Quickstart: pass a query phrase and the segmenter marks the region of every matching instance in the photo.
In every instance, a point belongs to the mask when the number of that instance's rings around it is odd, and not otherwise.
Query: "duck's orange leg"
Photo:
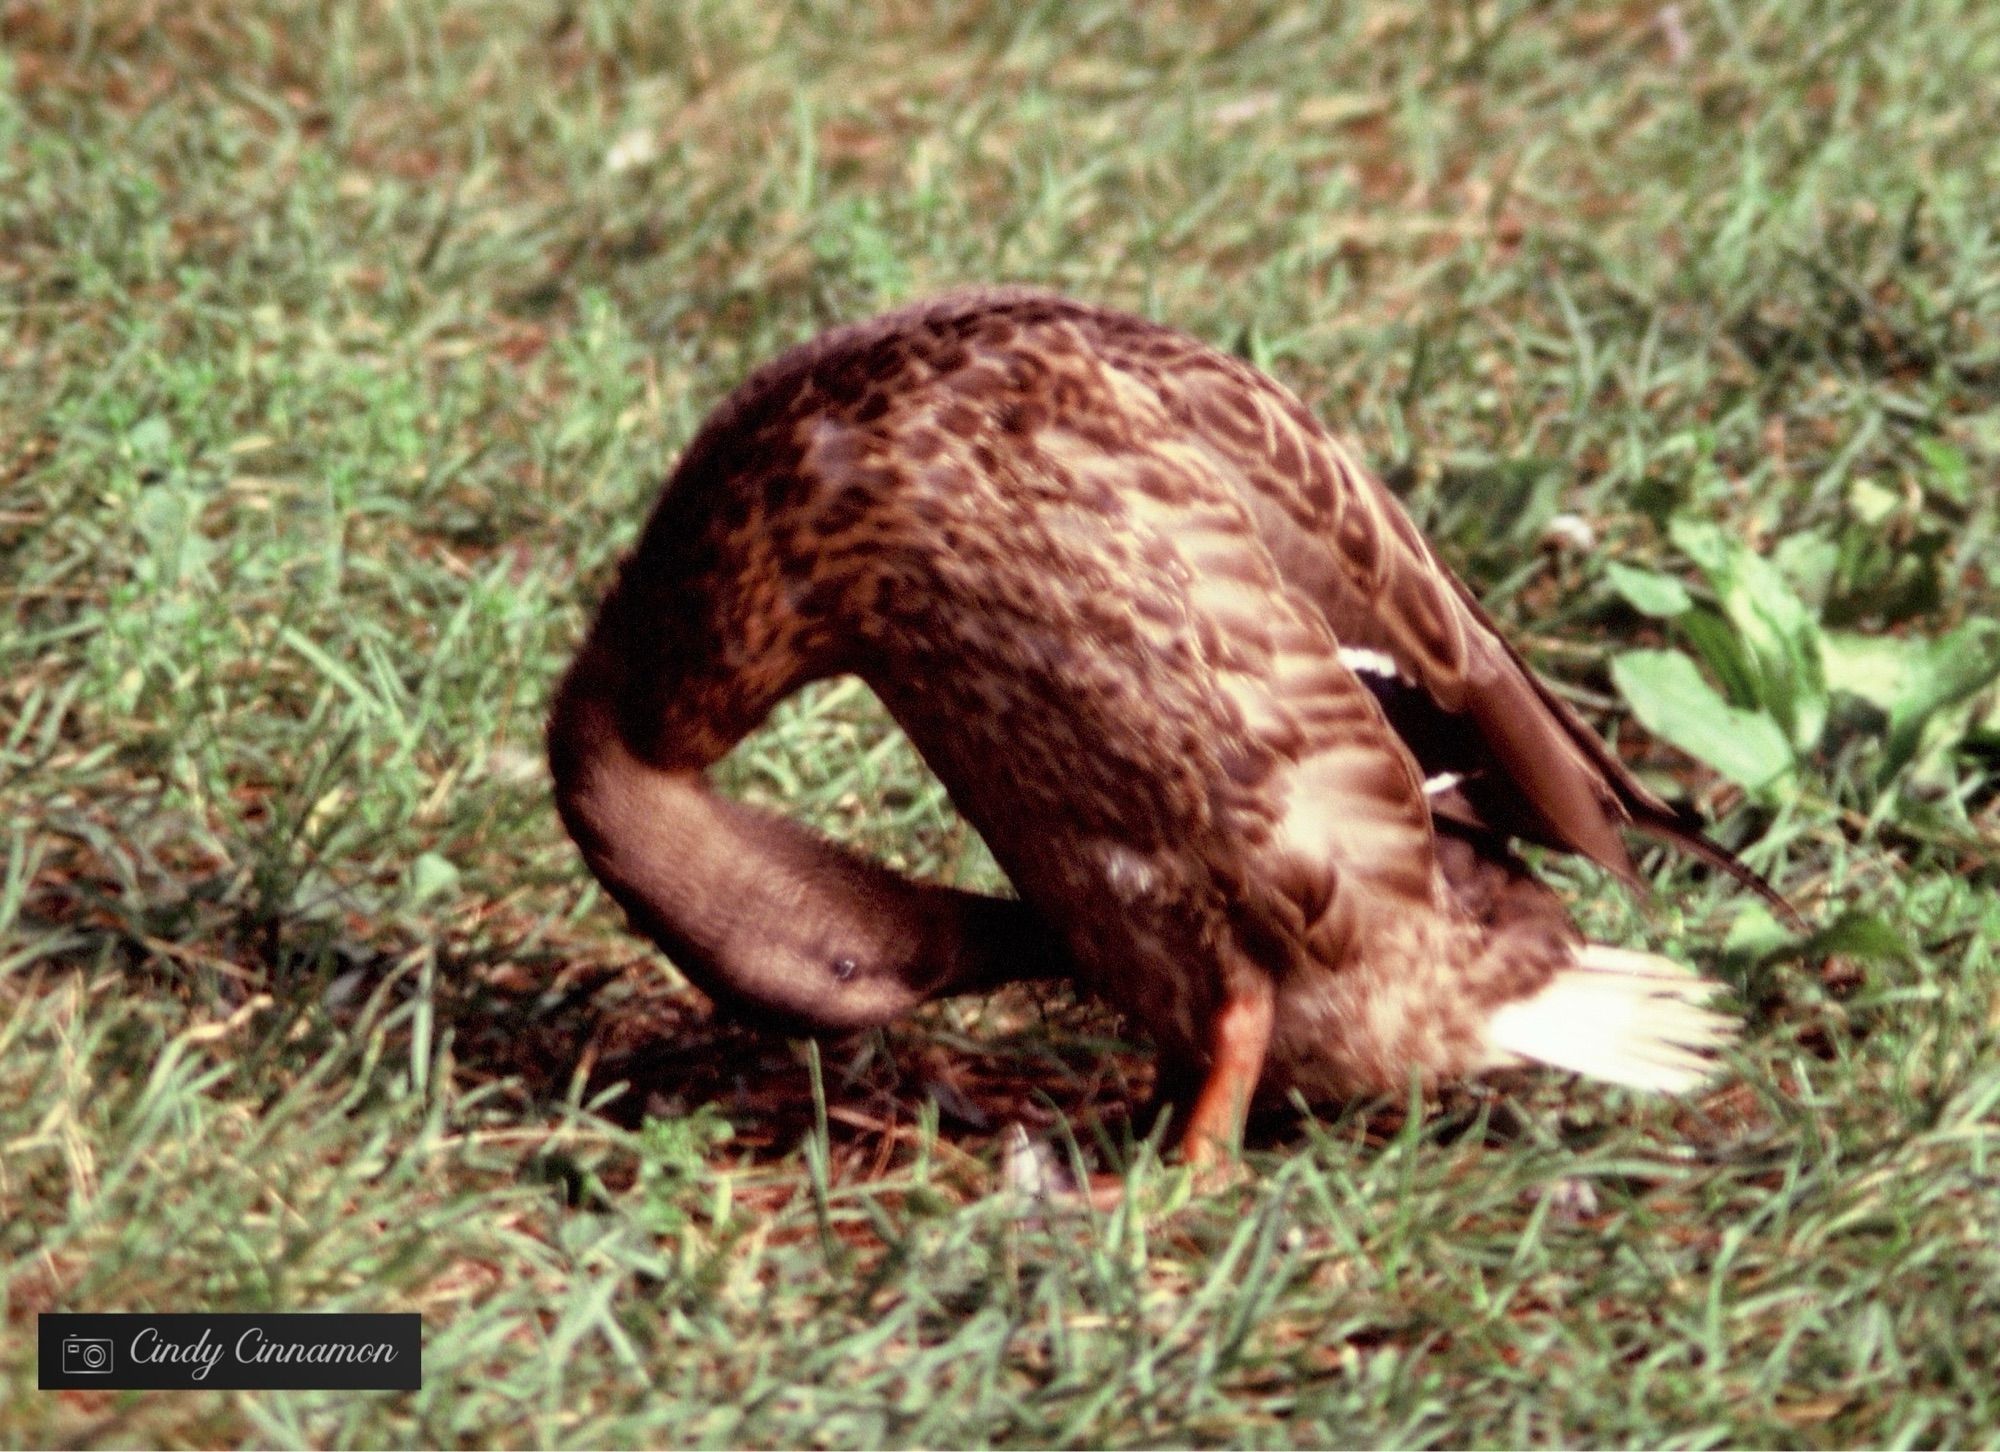
[[[1226,1182],[1241,1142],[1249,1107],[1262,1074],[1274,1027],[1275,987],[1268,975],[1245,966],[1233,977],[1211,1027],[1208,1071],[1196,1094],[1179,1139],[1182,1161],[1195,1171],[1196,1184],[1208,1190],[1219,1189]],[[1100,1211],[1109,1213],[1125,1202],[1125,1180],[1118,1175],[1096,1173],[1077,1192]]]
[[[1239,1148],[1251,1100],[1262,1074],[1274,1026],[1275,984],[1262,971],[1249,970],[1234,974],[1211,1030],[1209,1070],[1191,1110],[1181,1137],[1182,1159],[1199,1170],[1211,1170],[1225,1163]]]

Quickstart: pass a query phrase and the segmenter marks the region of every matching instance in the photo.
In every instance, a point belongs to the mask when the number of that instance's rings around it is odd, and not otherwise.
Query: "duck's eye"
[[[829,970],[836,981],[844,983],[850,981],[858,970],[858,964],[853,957],[841,956],[833,959],[829,965]]]

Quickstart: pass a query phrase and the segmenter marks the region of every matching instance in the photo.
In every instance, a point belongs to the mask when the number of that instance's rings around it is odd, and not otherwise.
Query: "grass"
[[[10,1444],[1501,1444],[1992,1445],[2000,1441],[2000,853],[1993,690],[1974,662],[1927,695],[1924,652],[1999,615],[2000,16],[1982,4],[1047,6],[332,0],[324,4],[14,0],[0,18],[0,1205],[0,1440]],[[1542,668],[1802,904],[1846,957],[1824,969],[1727,885],[1660,857],[1650,906],[1561,867],[1592,930],[1695,958],[1739,988],[1750,1025],[1730,1079],[1680,1107],[1541,1076],[1271,1128],[1235,1190],[1196,1197],[1132,1143],[1124,1115],[1148,1071],[1099,1014],[1052,997],[947,1005],[889,1033],[808,1049],[714,1024],[591,891],[548,806],[537,751],[545,695],[659,478],[704,411],[756,360],[827,325],[949,283],[1030,279],[1155,315],[1254,357],[1362,445]],[[41,1310],[421,1310],[426,1386],[407,1394],[40,1394],[33,1384]],[[863,691],[837,683],[795,701],[726,764],[725,779],[912,870],[990,887],[993,867]],[[1768,717],[1789,763],[1781,785],[1721,782],[1631,729],[1612,666],[1659,647],[1697,656],[1743,716],[1696,722]],[[1026,1216],[992,1191],[1008,1122],[1022,1121],[1147,1181],[1150,1214]],[[1731,677],[1773,617],[1835,665],[1824,731],[1802,728],[1802,676]],[[1701,527],[1754,547],[1802,614],[1735,601]]]

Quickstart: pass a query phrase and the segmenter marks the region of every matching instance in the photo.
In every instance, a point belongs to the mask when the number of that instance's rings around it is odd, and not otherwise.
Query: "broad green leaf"
[[[1611,561],[1606,566],[1607,580],[1615,591],[1637,611],[1652,618],[1669,619],[1679,616],[1691,608],[1692,602],[1686,589],[1679,580],[1669,575]]]
[[[1861,910],[1850,910],[1830,925],[1812,936],[1802,947],[1808,957],[1839,956],[1866,962],[1912,962],[1916,954],[1907,936],[1878,914]]]
[[[1778,920],[1769,905],[1760,900],[1753,899],[1740,908],[1725,937],[1722,947],[1725,957],[1761,960],[1781,951],[1792,941],[1792,932]]]
[[[1829,633],[1826,640],[1829,687],[1861,697],[1888,716],[1887,737],[1877,783],[1886,784],[1920,753],[1927,727],[2000,680],[2000,622],[1985,618],[1969,621],[1943,638],[1871,636],[1848,632]],[[1962,734],[1976,729],[1969,721],[1958,726]]]
[[[1623,653],[1611,661],[1612,678],[1642,724],[1649,730],[1753,793],[1765,793],[1791,772],[1796,762],[1784,734],[1768,716],[1732,706],[1703,678],[1691,659],[1678,651],[1644,650]]]
[[[1855,695],[1888,715],[1908,689],[1908,681],[1931,646],[1928,640],[1844,631],[1827,631],[1823,638],[1825,668],[1829,690]]]
[[[1765,956],[1765,961],[1818,960],[1836,956],[1862,963],[1911,962],[1915,957],[1915,951],[1907,935],[1877,913],[1851,908],[1839,916],[1834,922],[1804,938],[1775,945]]]
[[[1728,568],[1728,553],[1732,543],[1718,527],[1709,521],[1678,515],[1669,523],[1668,531],[1671,541],[1711,579]]]
[[[1824,533],[1810,532],[1791,535],[1775,544],[1769,557],[1810,608],[1816,612],[1822,611],[1840,566],[1841,548],[1835,539]]]
[[[1969,699],[2000,679],[2000,621],[1984,618],[1972,620],[1935,642],[1910,662],[1912,667],[1889,710],[1889,733],[1879,778],[1885,784],[1916,755],[1926,726],[1938,714]]]
[[[1676,518],[1668,529],[1673,540],[1709,577],[1725,616],[1739,635],[1752,676],[1752,700],[1782,726],[1796,751],[1811,751],[1823,733],[1827,711],[1827,694],[1818,622],[1774,565],[1705,521]],[[1713,640],[1703,652],[1713,657]]]
[[[1745,549],[1737,553],[1734,575],[1720,584],[1724,608],[1750,644],[1766,685],[1761,704],[1786,727],[1796,750],[1804,752],[1816,746],[1824,730],[1828,703],[1818,622],[1771,563]]]
[[[1743,639],[1727,620],[1710,608],[1701,605],[1686,612],[1676,623],[1699,656],[1719,678],[1729,699],[1738,704],[1754,708],[1761,707],[1761,680]]]

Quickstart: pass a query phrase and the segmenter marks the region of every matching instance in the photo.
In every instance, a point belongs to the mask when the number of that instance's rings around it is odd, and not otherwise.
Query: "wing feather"
[[[1397,500],[1283,387],[1241,362],[1171,330],[1044,294],[1006,290],[967,297],[967,304],[1017,308],[1052,330],[1070,329],[1103,368],[1096,381],[1116,402],[1116,414],[1144,430],[1143,468],[1104,498],[1166,500],[1161,473],[1228,482],[1229,503],[1247,516],[1261,566],[1274,571],[1283,588],[1266,595],[1261,584],[1213,602],[1214,620],[1240,624],[1268,598],[1295,598],[1337,647],[1329,660],[1287,659],[1293,717],[1319,700],[1358,751],[1376,762],[1379,778],[1369,789],[1401,796],[1410,783],[1422,806],[1421,773],[1408,746],[1375,710],[1367,726],[1354,725],[1347,702],[1371,693],[1339,660],[1337,648],[1381,653],[1482,751],[1482,763],[1447,797],[1469,805],[1478,825],[1587,856],[1630,881],[1637,877],[1621,831],[1631,825],[1668,840],[1758,892],[1795,924],[1798,915],[1757,876],[1636,779],[1583,720],[1533,673],[1466,588],[1441,561]],[[1230,579],[1236,542],[1195,530],[1181,533],[1182,561],[1197,581]],[[1365,775],[1343,768],[1336,791],[1356,791]],[[1070,427],[1091,414],[1070,410]]]
[[[1351,935],[1358,913],[1394,902],[1431,909],[1440,890],[1431,817],[1418,764],[1365,683],[1341,659],[1339,642],[1315,603],[1286,582],[1238,480],[1199,448],[1200,433],[1169,417],[1156,401],[1126,395],[1121,406],[1153,432],[1144,451],[1099,449],[1088,439],[1066,437],[1058,425],[1039,444],[1072,480],[1071,498],[1109,503],[1127,550],[1148,568],[1120,591],[1149,622],[1150,650],[1164,652],[1184,645],[1202,658],[1224,717],[1235,724],[1216,736],[1226,774],[1242,781],[1211,843],[1183,845],[1207,853],[1212,871],[1231,886],[1237,930],[1255,956],[1295,953],[1309,941]],[[1232,418],[1232,427],[1248,431],[1251,415]]]
[[[1620,830],[1635,825],[1732,874],[1791,913],[1762,880],[1636,779],[1577,714],[1536,676],[1416,528],[1398,501],[1283,388],[1231,359],[1209,353],[1209,365],[1166,384],[1230,397],[1232,415],[1261,414],[1264,422],[1206,436],[1229,469],[1244,481],[1251,516],[1285,580],[1318,608],[1342,646],[1382,652],[1445,713],[1463,717],[1491,758],[1492,769],[1467,784],[1467,794],[1490,825],[1511,834],[1582,854],[1630,881],[1637,878]],[[1220,406],[1193,404],[1192,411],[1207,418]]]

